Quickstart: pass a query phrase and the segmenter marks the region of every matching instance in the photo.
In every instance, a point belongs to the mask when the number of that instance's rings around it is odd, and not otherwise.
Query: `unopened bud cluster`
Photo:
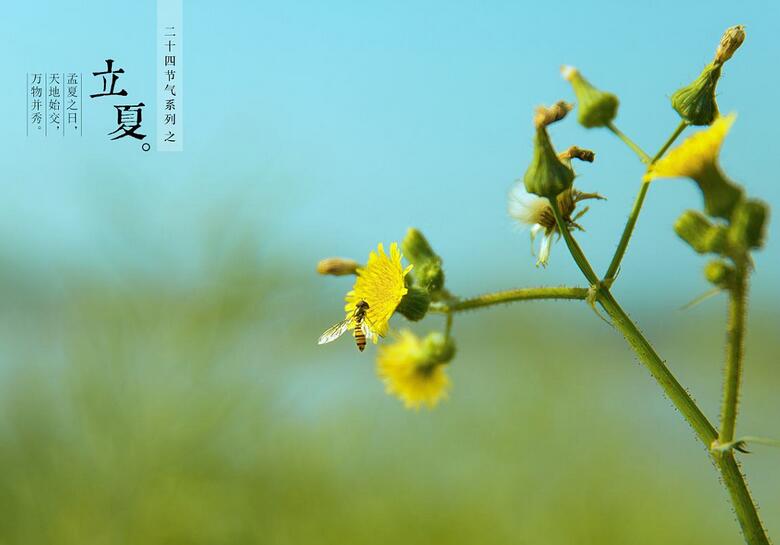
[[[768,213],[768,208],[762,201],[751,199],[740,199],[727,222],[714,218],[714,222],[698,211],[688,210],[683,213],[674,224],[674,229],[678,236],[691,246],[698,254],[715,254],[734,263],[746,263],[749,251],[761,248],[763,244]],[[734,275],[734,267],[726,261],[719,260],[708,263],[705,273],[707,280],[720,287],[727,288]]]
[[[428,241],[420,231],[414,228],[409,228],[402,242],[402,251],[406,258],[414,267],[407,277],[407,287],[408,291],[401,301],[397,310],[408,319],[414,321],[420,320],[425,316],[432,301],[437,301],[447,297],[447,293],[444,287],[445,279],[441,258],[432,248]]]

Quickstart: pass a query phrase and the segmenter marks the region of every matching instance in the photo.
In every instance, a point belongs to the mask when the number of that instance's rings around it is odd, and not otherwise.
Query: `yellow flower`
[[[382,346],[379,350],[377,361],[377,373],[384,383],[388,394],[398,397],[407,408],[419,409],[422,405],[432,408],[442,399],[446,398],[450,387],[450,381],[444,369],[444,364],[454,356],[454,344],[439,333],[431,333],[424,341],[408,330],[403,330],[395,343]]]
[[[352,317],[359,302],[364,301],[368,304],[367,317],[369,326],[375,334],[372,341],[377,342],[377,335],[385,336],[388,330],[390,319],[404,296],[409,291],[405,285],[405,277],[412,268],[411,265],[404,268],[401,261],[402,256],[397,243],[392,243],[390,247],[390,257],[386,254],[383,246],[380,242],[376,252],[371,252],[365,267],[358,268],[356,272],[357,276],[353,289],[346,296],[345,310],[348,318]],[[350,329],[354,329],[354,323],[350,323]]]
[[[737,205],[743,198],[743,192],[741,188],[726,177],[719,167],[717,160],[724,139],[735,119],[734,115],[717,118],[710,127],[697,133],[683,142],[682,144],[652,166],[646,175],[647,180],[663,177],[689,177],[696,182],[703,194],[705,212],[711,216],[730,220]]]
[[[727,116],[720,117],[708,128],[697,133],[687,139],[679,146],[653,165],[647,175],[648,179],[667,177],[689,177],[695,179],[699,178],[715,165],[724,139],[735,119],[734,113]]]

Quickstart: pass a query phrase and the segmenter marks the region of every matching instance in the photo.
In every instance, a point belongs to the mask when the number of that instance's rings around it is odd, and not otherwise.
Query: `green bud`
[[[446,338],[442,333],[434,332],[428,335],[423,341],[423,350],[425,355],[425,359],[428,365],[434,366],[440,364],[447,363],[452,360],[456,352],[456,348],[452,338]]]
[[[734,268],[725,262],[720,260],[714,260],[707,263],[704,270],[705,277],[708,281],[717,286],[724,289],[728,289],[735,284],[736,272]]]
[[[743,190],[733,182],[726,177],[716,164],[712,163],[704,166],[700,172],[696,173],[694,179],[702,191],[706,213],[711,216],[730,220],[737,205],[743,198]]]
[[[690,245],[696,252],[701,254],[708,253],[723,253],[727,245],[727,229],[721,225],[714,225],[702,214],[696,211],[688,210],[683,213],[677,220],[674,225],[674,229],[678,236]]]
[[[616,117],[619,101],[616,95],[602,91],[594,87],[574,68],[570,66],[563,66],[561,71],[564,78],[571,83],[578,102],[578,120],[580,124],[587,128],[602,127],[607,125]]]
[[[399,305],[396,310],[411,321],[418,321],[425,317],[431,301],[427,290],[414,286],[410,286],[407,293],[403,297]]]
[[[442,267],[442,259],[437,255],[421,232],[413,228],[409,228],[402,244],[403,254],[414,267],[411,273],[416,285],[431,292],[436,292],[442,289],[444,285],[444,273]]]
[[[736,247],[746,250],[750,248],[759,248],[763,245],[768,213],[768,208],[766,204],[758,200],[752,199],[741,202],[735,209],[731,222],[731,226],[729,230],[729,242]]]
[[[525,187],[528,192],[551,199],[572,186],[575,175],[571,168],[565,165],[558,157],[549,139],[545,126],[538,126],[535,135],[532,161],[524,176]]]
[[[676,91],[671,98],[672,106],[685,121],[692,125],[710,125],[719,116],[719,112],[715,96],[715,92],[718,80],[721,74],[721,64],[713,62],[706,66],[698,78],[691,84]]]

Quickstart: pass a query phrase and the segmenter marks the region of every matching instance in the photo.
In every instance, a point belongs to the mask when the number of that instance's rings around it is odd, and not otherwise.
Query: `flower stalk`
[[[744,266],[738,266],[734,282],[729,291],[726,362],[721,413],[721,422],[718,443],[723,444],[733,441],[734,436],[740,389],[743,359],[747,292],[747,283],[746,272]]]
[[[585,300],[588,293],[588,288],[572,287],[537,287],[533,288],[523,288],[500,291],[463,299],[456,299],[450,302],[432,304],[428,311],[448,314],[487,307],[519,301],[542,300]]]
[[[645,152],[632,140],[624,133],[618,129],[614,123],[610,122],[605,126],[622,141],[633,151],[637,154],[642,162],[646,164],[650,164],[651,160],[650,156]]]

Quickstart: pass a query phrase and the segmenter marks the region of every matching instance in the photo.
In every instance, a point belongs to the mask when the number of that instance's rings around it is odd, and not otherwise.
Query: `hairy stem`
[[[647,193],[648,191],[650,182],[647,180],[643,180],[617,247],[604,278],[609,282],[614,279],[619,269],[620,264],[624,256],[635,227]],[[684,121],[682,121],[649,163],[651,165],[660,159],[677,138],[685,129],[689,125]]]
[[[728,319],[727,332],[727,350],[721,414],[721,421],[718,442],[722,444],[733,441],[735,429],[744,347],[745,319],[746,312],[747,280],[744,267],[738,266],[735,285],[729,290]]]
[[[719,436],[715,429],[693,400],[687,391],[677,380],[646,338],[614,298],[606,285],[598,282],[598,301],[613,321],[614,326],[620,331],[639,359],[659,384],[666,395],[680,412],[710,453],[722,477],[722,481],[727,488],[745,539],[749,545],[769,545],[769,541],[758,515],[756,508],[735,458],[732,449],[722,453],[710,449]],[[578,245],[567,229],[559,212],[556,212],[556,219],[571,253],[579,266],[584,256]],[[590,280],[593,272],[588,264],[586,267],[580,266],[584,275]]]
[[[429,310],[433,312],[451,313],[518,301],[552,299],[585,300],[588,292],[587,288],[569,287],[537,287],[535,288],[519,288],[480,295],[472,298],[462,299],[457,299],[451,302],[432,304]]]
[[[600,281],[598,277],[590,264],[576,241],[571,234],[561,212],[557,199],[549,199],[551,208],[559,230],[565,241],[569,250],[575,261],[591,285],[599,285]]]

